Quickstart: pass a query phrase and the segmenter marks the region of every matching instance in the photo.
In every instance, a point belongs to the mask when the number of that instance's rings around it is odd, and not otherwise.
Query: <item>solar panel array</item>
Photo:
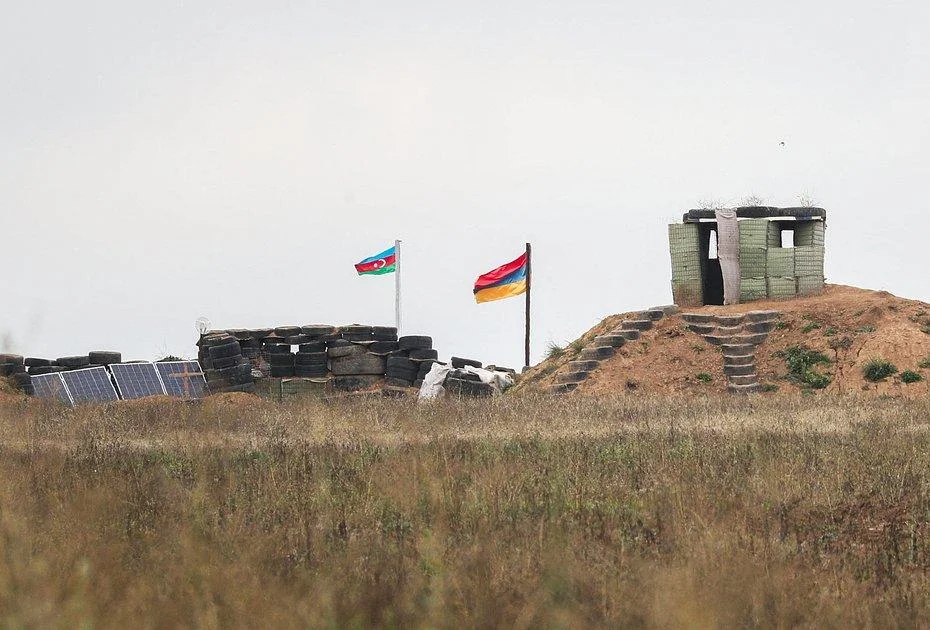
[[[119,399],[108,372],[103,366],[60,373],[70,394],[74,404],[90,402],[111,402]]]
[[[166,393],[158,372],[152,363],[131,363],[127,364],[112,364],[110,368],[119,391],[120,397],[124,400],[131,400],[156,395],[162,395]]]
[[[60,402],[69,406],[89,402],[109,402],[119,400],[130,400],[155,395],[169,395],[186,399],[202,398],[205,394],[205,380],[201,367],[197,361],[173,361],[175,362],[112,364],[109,368],[99,367],[32,376],[31,381],[37,397]]]
[[[205,395],[205,388],[206,382],[200,364],[196,361],[178,361],[176,362],[160,362],[155,365],[160,376],[166,392],[170,395],[188,399],[201,398]]]
[[[31,377],[31,382],[34,388],[35,396],[40,398],[57,401],[70,406],[74,406],[72,400],[60,373],[50,373]]]

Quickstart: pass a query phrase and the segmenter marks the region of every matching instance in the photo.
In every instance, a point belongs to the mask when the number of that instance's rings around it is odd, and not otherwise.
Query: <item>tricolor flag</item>
[[[396,272],[396,245],[383,252],[365,259],[355,265],[355,267],[359,275],[378,275]]]
[[[527,256],[525,252],[517,259],[478,277],[473,289],[476,302],[480,303],[512,297],[525,293],[527,289]]]

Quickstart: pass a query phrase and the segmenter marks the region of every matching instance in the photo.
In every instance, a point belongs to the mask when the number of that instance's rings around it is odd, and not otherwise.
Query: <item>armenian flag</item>
[[[480,303],[502,299],[519,295],[525,293],[527,289],[527,254],[525,253],[518,258],[478,277],[473,290],[476,302]]]
[[[396,245],[380,253],[365,259],[356,264],[355,267],[359,275],[379,275],[396,272]]]

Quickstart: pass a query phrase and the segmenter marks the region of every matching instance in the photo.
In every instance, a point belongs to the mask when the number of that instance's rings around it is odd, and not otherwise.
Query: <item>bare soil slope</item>
[[[783,352],[791,346],[804,346],[821,352],[831,359],[831,364],[817,366],[817,370],[833,379],[823,392],[843,394],[886,395],[913,397],[930,396],[930,368],[918,367],[930,358],[930,305],[919,301],[903,299],[883,291],[874,291],[839,285],[828,285],[822,295],[786,300],[759,301],[733,306],[710,306],[684,311],[717,314],[740,313],[757,310],[776,310],[782,313],[779,325],[756,351],[757,374],[773,395],[796,394],[809,388],[791,378]],[[659,321],[637,341],[625,344],[613,358],[603,361],[587,381],[580,384],[575,394],[612,394],[622,392],[725,394],[726,387],[720,351],[689,330],[679,314]],[[548,391],[556,376],[588,341],[625,317],[619,315],[609,317],[574,343],[558,358],[545,361],[525,373],[515,392]],[[868,382],[863,375],[863,366],[873,358],[889,361],[898,369],[897,374],[877,383]],[[900,376],[906,369],[920,374],[923,380],[905,385]]]

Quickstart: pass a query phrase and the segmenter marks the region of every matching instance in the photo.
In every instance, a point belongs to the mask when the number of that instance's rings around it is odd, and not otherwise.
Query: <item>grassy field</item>
[[[558,627],[909,626],[930,624],[930,401],[800,398],[792,400],[621,398],[590,400],[568,398],[448,402],[421,406],[386,400],[272,406],[236,398],[193,405],[158,400],[66,411],[34,404],[8,403],[0,411],[0,627],[32,627]]]

